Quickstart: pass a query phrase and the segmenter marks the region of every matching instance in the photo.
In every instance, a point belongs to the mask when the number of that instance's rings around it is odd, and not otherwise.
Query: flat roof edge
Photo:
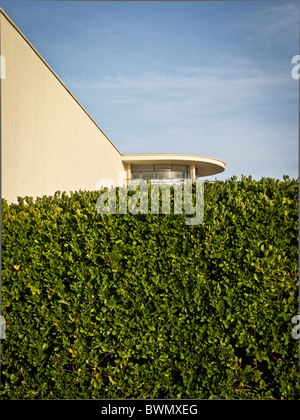
[[[226,167],[226,163],[219,159],[205,156],[190,154],[166,154],[162,153],[162,154],[157,153],[155,154],[126,154],[122,155],[122,162],[146,161],[144,162],[149,161],[154,160],[152,161],[171,160],[186,160],[192,162],[207,162],[211,163],[216,162],[219,166]]]

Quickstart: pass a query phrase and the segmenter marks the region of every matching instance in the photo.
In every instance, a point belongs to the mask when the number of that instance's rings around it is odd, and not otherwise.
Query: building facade
[[[213,175],[224,171],[225,163],[221,160],[196,155],[164,154],[125,155],[121,153],[18,28],[4,12],[0,9],[1,103],[1,181],[2,197],[9,202],[16,202],[17,196],[33,196],[53,195],[55,191],[64,191],[93,190],[101,188],[103,179],[115,185],[123,185],[143,179],[150,179],[154,182],[168,182],[189,179],[194,180],[198,177]]]

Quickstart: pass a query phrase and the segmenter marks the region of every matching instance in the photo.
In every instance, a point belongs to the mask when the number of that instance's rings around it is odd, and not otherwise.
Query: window
[[[154,165],[132,165],[131,169],[132,175],[132,179],[152,179],[154,176]]]
[[[187,165],[182,165],[160,164],[154,164],[152,165],[132,165],[131,167],[132,179],[141,179],[150,180],[155,179],[159,180],[180,179],[190,179],[190,167]]]

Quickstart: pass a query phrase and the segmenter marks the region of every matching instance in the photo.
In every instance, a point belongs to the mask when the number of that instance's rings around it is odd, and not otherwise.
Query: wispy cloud
[[[298,38],[299,34],[299,1],[295,0],[288,1],[266,2],[262,2],[262,7],[255,7],[247,9],[247,14],[241,19],[229,20],[222,30],[226,31],[230,31],[234,32],[242,30],[247,40],[257,41],[260,40],[265,44],[274,42],[288,46],[291,44],[291,38]]]
[[[257,27],[259,28],[260,34],[264,37],[268,36],[269,37],[279,36],[279,40],[286,40],[285,35],[284,37],[286,31],[291,31],[297,36],[299,29],[299,2],[281,2],[279,3],[271,4],[268,9],[268,13],[259,13],[257,17]]]
[[[179,153],[191,153],[219,157],[227,162],[225,178],[233,174],[250,174],[254,176],[266,172],[274,176],[274,166],[281,174],[289,172],[289,168],[296,165],[295,151],[297,147],[297,126],[289,123],[283,117],[287,103],[296,102],[297,90],[290,87],[293,83],[289,73],[278,71],[271,73],[266,69],[256,67],[250,61],[248,66],[232,66],[222,70],[211,67],[195,67],[172,69],[171,73],[145,73],[130,77],[126,76],[106,77],[90,80],[74,80],[69,83],[72,88],[99,97],[99,112],[96,117],[100,121],[107,121],[106,127],[114,127],[111,134],[124,153],[170,152]],[[270,111],[276,102],[276,111]]]
[[[280,95],[281,102],[296,96],[296,90],[294,96],[289,88],[291,84],[290,75],[284,72],[270,73],[261,69],[252,69],[246,66],[243,70],[234,67],[222,70],[208,67],[195,68],[173,69],[172,74],[162,73],[145,73],[130,77],[126,76],[102,77],[98,79],[70,80],[68,84],[73,90],[84,92],[87,96],[89,91],[95,95],[98,91],[99,97],[106,100],[110,97],[109,102],[114,101],[116,105],[125,105],[140,113],[142,106],[150,111],[152,115],[159,117],[157,110],[172,108],[176,119],[175,114],[179,112],[183,115],[190,115],[196,113],[203,116],[234,112],[239,113],[243,110],[257,109],[261,111],[263,106],[270,103],[274,95]]]
[[[225,160],[227,164],[225,178],[233,174],[272,175],[297,172],[297,127],[298,85],[291,77],[291,57],[297,53],[299,24],[298,2],[294,1],[270,2],[130,2],[117,7],[110,2],[88,2],[86,7],[78,3],[73,10],[59,2],[65,14],[53,12],[52,17],[56,27],[42,32],[42,39],[50,59],[49,63],[110,138],[123,153],[163,152],[188,153],[212,156]],[[63,25],[68,16],[68,24]]]

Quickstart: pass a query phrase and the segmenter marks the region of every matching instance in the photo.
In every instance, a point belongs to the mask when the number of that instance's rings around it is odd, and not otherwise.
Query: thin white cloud
[[[299,3],[289,2],[283,2],[271,4],[267,14],[260,14],[258,18],[259,26],[262,35],[265,36],[273,37],[274,35],[278,35],[284,39],[284,32],[288,30],[289,31],[293,31],[295,34],[298,33],[299,27]]]
[[[256,42],[264,40],[264,48],[260,51],[264,52],[267,45],[275,45],[273,56],[267,55],[265,61],[263,55],[233,52],[228,49],[213,62],[206,60],[201,65],[165,66],[152,71],[145,71],[145,67],[137,67],[136,71],[126,72],[126,67],[113,75],[88,78],[84,77],[69,79],[67,85],[87,98],[93,98],[94,117],[106,132],[103,122],[111,131],[107,133],[124,153],[144,153],[157,152],[190,153],[218,157],[227,163],[226,173],[217,177],[225,179],[231,175],[251,174],[257,178],[264,176],[276,177],[286,173],[297,178],[297,115],[287,115],[297,108],[298,94],[297,84],[291,77],[291,68],[290,59],[286,60],[284,50],[277,59],[277,47],[292,39],[291,33],[298,33],[298,10],[294,3],[279,3],[269,7],[255,8],[248,19],[244,18],[238,22],[232,21],[222,29],[226,32],[235,31],[238,25],[245,29],[245,38],[250,37]]]
[[[270,73],[255,69],[250,69],[246,67],[242,67],[235,68],[233,63],[232,69],[217,69],[214,67],[185,68],[176,70],[173,69],[171,73],[159,73],[155,72],[149,73],[145,73],[130,77],[121,75],[113,77],[111,76],[105,76],[100,78],[69,80],[68,84],[77,89],[124,89],[131,89],[143,91],[147,91],[166,89],[188,89],[218,87],[227,84],[229,89],[238,89],[243,85],[249,86],[251,91],[253,84],[267,86],[271,84],[285,84],[287,74],[276,74],[276,72]]]
[[[213,115],[224,112],[238,112],[249,107],[260,108],[269,102],[274,94],[280,95],[280,100],[291,99],[291,91],[290,87],[291,81],[290,75],[285,73],[271,73],[260,70],[240,69],[229,69],[222,71],[211,68],[200,68],[196,69],[185,69],[186,72],[174,71],[170,74],[160,73],[149,73],[131,77],[120,76],[114,77],[106,77],[96,80],[69,81],[70,88],[79,91],[84,91],[86,96],[91,89],[94,96],[96,91],[102,99],[110,97],[109,101],[114,101],[116,105],[129,107],[145,114],[145,111],[160,118],[158,113],[169,107],[173,108],[174,113],[179,112],[186,113],[184,109],[193,114],[197,106],[197,115],[201,112],[201,116]]]
[[[246,40],[269,42],[273,44],[276,39],[276,43],[288,45],[289,47],[291,38],[295,39],[299,37],[299,1],[279,1],[277,2],[262,2],[262,7],[256,7],[247,9],[247,14],[244,19],[230,20],[222,29],[227,33],[230,31],[243,30]]]

